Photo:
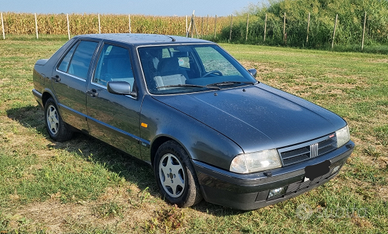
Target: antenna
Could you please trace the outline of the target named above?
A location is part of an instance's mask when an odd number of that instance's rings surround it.
[[[174,42],[177,40],[173,37],[168,35],[166,36],[168,37]]]

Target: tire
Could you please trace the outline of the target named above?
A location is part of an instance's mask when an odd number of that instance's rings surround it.
[[[56,141],[61,142],[69,140],[72,137],[73,133],[70,126],[65,123],[62,119],[58,110],[57,106],[54,101],[53,98],[50,98],[46,101],[45,106],[45,123],[47,130],[48,133],[51,138]]]
[[[163,197],[169,202],[173,204],[176,204],[180,207],[190,207],[200,202],[202,198],[196,176],[188,155],[184,149],[175,141],[167,141],[159,147],[156,153],[154,161],[154,169],[156,180]]]

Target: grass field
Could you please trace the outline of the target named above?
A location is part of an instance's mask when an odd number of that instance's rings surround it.
[[[66,41],[60,38],[43,37],[39,40],[17,37],[0,40],[0,232],[5,233],[56,233],[60,232],[75,233],[117,233],[138,232],[161,233],[167,232],[208,233],[240,233],[247,232],[300,233],[388,233],[388,56],[357,53],[343,53],[270,47],[222,44],[223,47],[249,68],[255,67],[258,71],[258,80],[312,101],[343,116],[350,124],[352,140],[357,144],[355,150],[338,177],[320,187],[300,196],[279,204],[248,212],[237,211],[203,202],[192,208],[179,209],[166,203],[161,199],[151,170],[148,166],[93,138],[80,134],[70,141],[63,143],[57,143],[50,140],[45,130],[43,112],[32,97],[32,69],[36,59],[47,58]]]

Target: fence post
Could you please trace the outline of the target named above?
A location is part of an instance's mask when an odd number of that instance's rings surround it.
[[[209,15],[207,15],[206,26],[206,33],[204,34],[209,35],[210,28],[209,21]]]
[[[70,41],[70,25],[69,20],[69,16],[67,13],[67,24],[68,38]]]
[[[202,21],[201,30],[201,38],[205,37],[204,36],[204,17],[202,17]]]
[[[334,27],[333,35],[332,46],[332,50],[334,46],[334,44],[335,36],[337,24],[338,16],[338,14],[336,14],[335,22]]]
[[[246,38],[245,38],[247,42],[248,37],[249,23],[249,12],[247,15],[247,19],[246,32]]]
[[[193,12],[191,22],[192,20],[192,33],[191,37],[193,38],[194,31],[195,29],[196,37],[197,39],[198,37],[198,32],[195,22],[195,9]]]
[[[365,31],[366,23],[367,12],[365,11],[364,19],[363,30],[362,39],[362,43],[361,50],[363,50],[364,44]]]
[[[100,14],[98,14],[98,22],[99,34],[101,34],[101,25],[100,18]]]
[[[1,11],[1,18],[2,28],[3,40],[5,40],[5,30],[3,18],[3,14]]]
[[[284,13],[284,17],[283,32],[283,39],[285,44],[287,44],[287,40],[286,42],[287,38],[286,31],[286,13]]]
[[[35,14],[35,21],[36,35],[36,39],[39,39],[38,32],[37,16],[36,12]]]
[[[265,19],[264,32],[264,41],[263,39],[264,43],[266,39],[266,34],[267,20],[267,12],[265,15]]]
[[[214,38],[217,38],[216,30],[217,28],[217,15],[215,15],[215,21],[214,34]]]
[[[191,38],[195,37],[194,36],[194,15],[195,11],[193,11],[193,15],[192,13],[189,26],[189,36],[190,34],[191,32]]]
[[[188,29],[187,26],[185,27],[187,28],[186,36],[187,37],[189,37],[191,31],[191,38],[193,38],[194,33],[194,29],[197,35],[198,38],[198,33],[196,28],[195,25],[194,16],[195,18],[195,9],[192,14],[192,15],[189,26],[188,25]],[[187,16],[186,17],[186,24],[187,25]]]
[[[188,16],[186,15],[185,29],[186,36],[187,38],[189,34],[188,29]]]
[[[131,18],[129,13],[128,18],[129,22],[128,20],[129,23],[129,33],[131,33]]]
[[[230,31],[229,44],[231,42],[232,34],[233,19],[233,15],[231,15],[230,27]]]
[[[310,20],[310,13],[309,11],[308,18],[307,31],[306,44],[308,43],[309,32]]]

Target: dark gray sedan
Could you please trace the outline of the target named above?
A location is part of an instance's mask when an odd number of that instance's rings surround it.
[[[34,86],[33,93],[36,99],[44,109],[46,127],[51,138],[57,141],[65,141],[71,138],[74,131],[84,132],[152,165],[163,198],[182,207],[192,206],[204,199],[209,202],[243,210],[252,210],[294,197],[326,182],[337,175],[354,148],[354,143],[350,139],[347,123],[340,117],[329,111],[305,100],[256,81],[256,69],[247,70],[214,42],[175,36],[132,34],[79,35],[70,40],[49,59],[38,60],[35,65],[33,75]]]

